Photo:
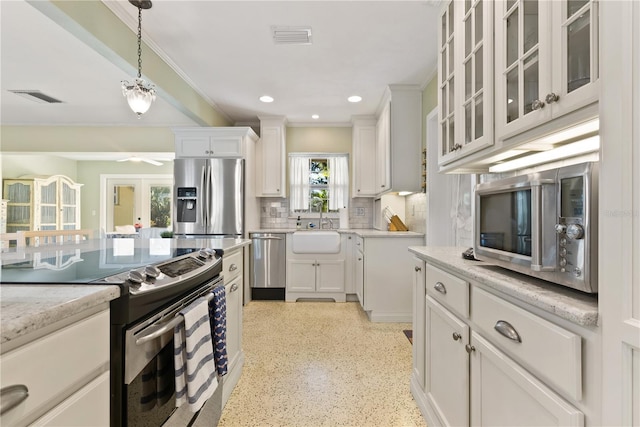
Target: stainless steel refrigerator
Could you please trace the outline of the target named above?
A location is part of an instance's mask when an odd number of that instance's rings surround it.
[[[174,190],[175,200],[174,235],[211,236],[209,235],[235,237],[242,236],[244,229],[244,161],[240,159],[213,158],[207,159],[174,159]]]

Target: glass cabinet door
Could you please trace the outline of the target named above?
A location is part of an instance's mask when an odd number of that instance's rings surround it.
[[[61,215],[59,228],[64,229],[80,229],[78,220],[79,214],[79,190],[69,183],[63,180],[61,182],[60,211]]]
[[[508,138],[597,101],[598,97],[597,81],[598,77],[598,13],[596,0],[496,0],[495,7],[497,84],[496,91],[496,136],[500,139]]]
[[[438,99],[439,103],[440,139],[440,148],[439,159],[462,147],[456,140],[455,127],[455,107],[456,103],[455,88],[455,56],[454,39],[455,17],[454,8],[457,2],[451,0],[446,7],[444,7],[440,18],[439,45],[439,92]]]
[[[472,1],[468,0],[464,4],[462,23],[464,29],[462,66],[464,70],[464,97],[461,113],[464,117],[463,148],[468,149],[473,146],[480,148],[493,143],[492,133],[493,129],[493,28],[493,3],[480,0]]]
[[[58,182],[56,180],[46,184],[39,185],[39,208],[40,212],[39,225],[38,230],[56,230],[58,221],[58,206],[57,202],[58,192]]]
[[[553,3],[553,13],[555,26],[559,35],[559,42],[552,44],[555,50],[554,59],[560,62],[560,66],[553,68],[558,70],[554,76],[553,87],[546,96],[546,100],[553,103],[554,115],[564,114],[598,100],[599,65],[598,48],[598,3],[593,0],[568,0]]]
[[[540,17],[545,11],[548,2],[533,0],[509,0],[496,3],[496,25],[500,25],[498,39],[503,49],[495,54],[499,69],[497,71],[500,79],[497,100],[498,110],[496,119],[498,124],[504,128],[519,126],[523,122],[539,121],[544,118],[544,109],[543,92],[549,81],[548,54],[545,49],[543,33],[549,29],[541,29],[538,24],[545,21]]]

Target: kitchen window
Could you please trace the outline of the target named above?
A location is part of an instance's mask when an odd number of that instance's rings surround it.
[[[301,153],[297,154],[293,153],[289,155],[290,204],[291,212],[298,213],[336,212],[341,208],[347,207],[348,201],[349,176],[348,167],[348,154],[318,154]]]

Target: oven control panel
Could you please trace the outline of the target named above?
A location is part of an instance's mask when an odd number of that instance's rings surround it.
[[[174,258],[168,261],[135,269],[103,279],[102,282],[115,283],[122,283],[128,286],[130,294],[135,295],[171,285],[211,268],[218,267],[221,271],[222,258],[217,252],[209,248],[205,248],[196,252]]]

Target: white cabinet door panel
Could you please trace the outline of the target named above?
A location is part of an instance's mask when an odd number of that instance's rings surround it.
[[[584,414],[568,403],[479,335],[472,331],[471,338],[472,353],[471,358],[471,425],[476,426],[571,426],[579,427],[584,425]]]
[[[431,297],[427,295],[426,302],[426,340],[425,344],[426,366],[425,392],[429,403],[433,408],[444,425],[457,426],[464,426],[469,424],[469,374],[468,355],[465,349],[465,344],[469,342],[469,327]]]

